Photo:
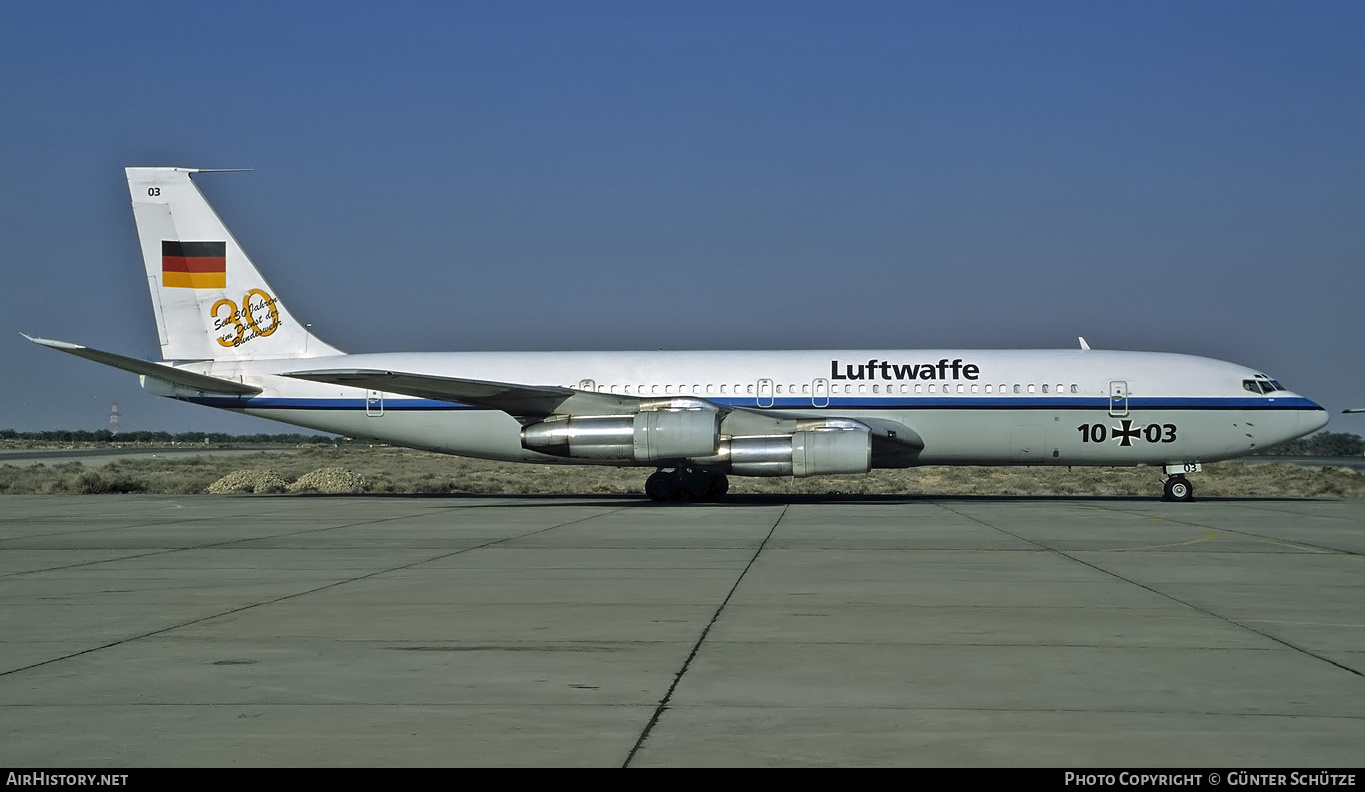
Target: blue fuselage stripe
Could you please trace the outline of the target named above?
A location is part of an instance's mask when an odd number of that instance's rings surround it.
[[[705,397],[715,404],[753,409],[826,410],[1110,410],[1109,399],[1088,397],[969,397],[939,396],[869,398],[865,397],[831,396],[826,404],[816,406],[809,397],[765,399],[761,408],[753,397],[733,398]],[[311,410],[349,411],[354,410],[413,411],[461,411],[485,409],[462,404],[428,399],[390,397],[379,403],[367,403],[365,399],[343,398],[246,398],[200,397],[184,399],[199,405],[235,409]],[[1320,406],[1305,398],[1152,397],[1128,399],[1127,410],[1322,410]]]

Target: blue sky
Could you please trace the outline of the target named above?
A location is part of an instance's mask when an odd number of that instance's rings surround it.
[[[127,165],[254,168],[254,173],[202,176],[199,184],[296,316],[346,351],[514,349],[1073,347],[1081,334],[1095,347],[1189,352],[1253,365],[1331,409],[1365,405],[1360,318],[1365,287],[1365,6],[1358,3],[626,2],[136,4],[46,2],[7,5],[0,31],[0,370],[0,429],[101,428],[116,397],[127,429],[289,431],[286,427],[144,396],[133,377],[27,344],[20,331],[153,359],[158,352],[122,170]],[[1329,429],[1365,433],[1360,418],[1338,416]]]

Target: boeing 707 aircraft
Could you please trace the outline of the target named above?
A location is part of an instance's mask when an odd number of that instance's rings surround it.
[[[644,487],[651,499],[720,499],[728,489],[727,476],[803,477],[925,465],[1158,466],[1164,470],[1167,500],[1190,500],[1194,492],[1186,476],[1206,462],[1241,456],[1316,431],[1329,421],[1325,410],[1255,369],[1211,359],[1175,354],[1081,349],[1069,350],[860,350],[764,351],[344,353],[314,335],[287,310],[191,179],[198,169],[137,166],[126,170],[163,362],[150,362],[60,341],[32,338],[33,342],[138,374],[145,389],[158,395],[328,432],[456,455],[517,462],[654,467]]]

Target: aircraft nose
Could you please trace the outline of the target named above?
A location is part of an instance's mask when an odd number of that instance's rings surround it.
[[[1321,407],[1314,404],[1315,409],[1299,411],[1299,430],[1301,436],[1315,432],[1327,425],[1330,419],[1329,414]]]

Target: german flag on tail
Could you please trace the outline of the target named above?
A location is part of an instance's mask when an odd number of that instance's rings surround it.
[[[172,287],[202,289],[226,287],[226,243],[222,241],[167,241],[162,242],[163,287]]]

